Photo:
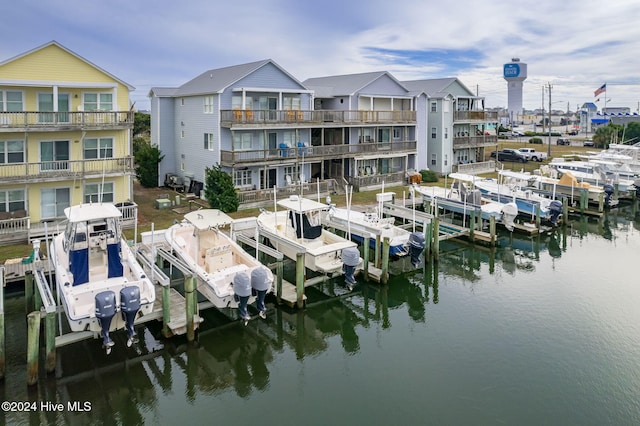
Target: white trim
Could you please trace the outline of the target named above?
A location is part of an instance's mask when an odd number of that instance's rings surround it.
[[[253,92],[272,93],[276,92],[281,93],[304,93],[311,94],[315,92],[313,90],[301,89],[282,89],[278,88],[256,87],[235,87],[230,90],[233,92],[248,91]]]
[[[76,82],[40,80],[0,80],[0,85],[5,86],[46,86],[52,86],[75,88],[116,88],[118,83],[90,82]]]

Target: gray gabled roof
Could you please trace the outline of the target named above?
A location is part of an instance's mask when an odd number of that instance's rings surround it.
[[[306,89],[302,83],[291,75],[271,59],[270,59],[216,69],[206,71],[179,87],[174,94],[174,96],[189,96],[216,93],[220,93],[241,79],[245,77],[268,64],[272,64],[301,86],[301,89]]]
[[[466,90],[467,92],[472,93],[461,81],[454,77],[449,78],[431,79],[404,81],[400,82],[415,95],[419,95],[420,93],[424,93],[431,98],[441,98],[450,94],[449,87],[456,82]]]
[[[316,98],[327,98],[343,96],[351,96],[357,93],[365,87],[381,77],[386,75],[393,79],[397,84],[406,89],[407,88],[387,71],[373,72],[323,77],[311,78],[307,79],[302,83],[308,88],[314,90]]]
[[[157,87],[152,87],[150,90],[148,97],[154,95],[158,97],[173,97],[177,91],[178,89],[179,88]]]
[[[127,83],[100,67],[96,65],[74,52],[54,40],[13,57],[1,62],[0,61],[0,66],[4,65],[8,63],[29,55],[35,52],[43,49],[52,45],[56,46],[62,50],[77,58],[117,81],[121,84],[128,87],[129,90],[131,91],[135,90],[135,87]]]

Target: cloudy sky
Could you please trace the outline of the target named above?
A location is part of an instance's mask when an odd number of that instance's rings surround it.
[[[542,107],[542,87],[551,82],[553,109],[565,110],[595,100],[594,91],[606,82],[608,106],[625,106],[636,112],[640,102],[640,1],[553,0],[460,0],[453,2],[430,0],[296,0],[185,0],[180,2],[163,0],[16,0],[3,2],[0,32],[0,62],[54,40],[137,88],[131,96],[138,109],[148,109],[147,91],[154,86],[178,86],[207,70],[270,58],[301,81],[311,77],[387,70],[400,80],[458,77],[467,87],[485,97],[487,107],[507,106],[507,85],[502,76],[503,65],[516,56],[528,65],[528,79],[524,82],[523,107],[530,109]],[[604,98],[602,94],[597,106],[604,107]],[[549,103],[545,93],[545,109]]]

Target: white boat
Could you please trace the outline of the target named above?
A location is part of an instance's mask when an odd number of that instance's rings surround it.
[[[543,191],[548,194],[553,198],[560,196],[567,197],[572,204],[581,197],[583,192],[586,191],[589,203],[598,204],[602,201],[608,206],[612,207],[618,204],[618,200],[612,198],[614,191],[613,185],[596,186],[586,182],[579,182],[571,172],[565,172],[559,179],[550,176],[550,168],[547,166],[541,166],[538,173],[533,174],[525,173],[509,172],[514,175],[517,175],[519,180],[524,183],[523,189],[531,189],[535,191]]]
[[[562,203],[558,201],[546,198],[530,190],[522,188],[522,184],[515,181],[505,174],[508,171],[499,171],[499,175],[500,181],[488,178],[473,177],[472,181],[475,188],[480,190],[483,196],[493,201],[504,203],[515,202],[518,208],[519,215],[529,218],[535,218],[538,214],[541,220],[547,220],[555,225],[562,211]]]
[[[409,254],[409,241],[411,233],[404,229],[394,225],[395,220],[393,217],[385,218],[382,215],[378,207],[373,208],[372,211],[362,212],[349,209],[339,208],[332,204],[329,208],[324,224],[330,228],[333,222],[345,226],[349,226],[351,231],[351,238],[359,242],[363,242],[365,237],[369,238],[371,247],[375,248],[376,240],[376,236],[380,234],[380,242],[385,238],[389,238],[389,254],[393,256],[401,257]]]
[[[559,176],[568,171],[580,182],[586,182],[598,186],[603,186],[606,184],[617,185],[622,196],[630,196],[635,189],[634,180],[625,178],[618,173],[612,172],[607,170],[608,167],[615,165],[615,162],[601,160],[579,161],[569,161],[559,158],[555,158],[547,165],[552,169],[556,170]]]
[[[512,202],[501,202],[493,201],[483,196],[479,190],[474,188],[474,183],[477,178],[476,176],[460,173],[452,173],[447,176],[453,180],[450,188],[446,188],[433,186],[420,186],[415,184],[409,189],[419,194],[431,202],[432,206],[436,205],[444,209],[468,216],[473,212],[477,213],[479,218],[486,220],[494,217],[498,223],[502,223],[509,231],[513,230],[514,224],[514,220],[518,213],[518,209],[516,203]]]
[[[204,295],[218,308],[238,308],[238,302],[234,298],[233,283],[235,275],[240,272],[246,272],[251,276],[252,270],[263,265],[247,252],[220,229],[233,224],[233,219],[226,214],[216,209],[202,209],[185,214],[183,221],[172,226],[165,231],[165,238],[176,255],[185,262],[198,277],[198,291]],[[271,283],[273,283],[273,274],[269,269],[265,268]],[[252,296],[249,303],[256,299]]]
[[[274,248],[290,259],[297,260],[297,246],[305,249],[305,267],[311,270],[325,274],[339,273],[343,267],[341,256],[344,249],[357,249],[356,243],[332,233],[322,227],[322,215],[327,214],[328,205],[294,195],[289,198],[277,202],[277,206],[282,208],[274,212],[263,210],[257,218],[259,228],[273,234],[277,237],[288,241],[293,244],[280,243],[276,237],[270,241]]]
[[[102,332],[104,345],[108,352],[113,344],[109,336],[110,331],[126,328],[129,334],[128,346],[135,341],[135,333],[132,325],[136,318],[151,313],[155,299],[155,290],[152,283],[136,260],[131,249],[121,234],[121,212],[111,203],[80,204],[66,208],[65,213],[67,220],[65,231],[54,237],[50,249],[57,283],[71,331],[87,331]]]

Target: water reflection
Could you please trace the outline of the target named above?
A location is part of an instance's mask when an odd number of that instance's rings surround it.
[[[630,233],[637,232],[640,221],[637,210],[618,209],[606,212],[601,218],[577,218],[545,235],[527,237],[515,234],[501,234],[498,247],[490,248],[450,242],[443,243],[439,263],[428,262],[414,272],[401,259],[392,266],[394,275],[386,286],[365,282],[361,277],[354,293],[345,293],[340,280],[326,282],[307,289],[308,305],[304,310],[276,307],[271,299],[267,321],[256,319],[245,327],[214,312],[202,312],[205,320],[196,343],[189,344],[183,339],[162,340],[158,324],[139,328],[140,343],[129,350],[122,340],[108,358],[93,340],[59,349],[56,377],[42,378],[38,388],[26,390],[24,374],[9,375],[3,386],[2,398],[12,401],[26,400],[59,402],[88,401],[92,404],[91,416],[105,423],[130,424],[150,423],[166,414],[165,401],[171,398],[176,410],[185,413],[204,396],[236,396],[244,401],[271,391],[276,361],[288,356],[301,364],[314,361],[317,356],[333,351],[352,357],[361,355],[366,341],[364,337],[371,329],[385,331],[411,324],[422,324],[425,328],[433,327],[428,320],[431,309],[440,302],[439,285],[450,277],[460,278],[462,282],[478,283],[498,270],[513,275],[534,273],[540,264],[550,257],[556,262],[567,262],[573,243],[580,243],[589,238],[598,238],[614,244],[624,241]],[[86,413],[3,413],[0,421],[9,424],[53,424],[86,423]],[[6,321],[17,321],[24,316],[24,305],[9,301],[7,306],[12,309],[14,318]],[[12,330],[7,337],[14,345],[24,349],[24,326],[17,335]],[[14,363],[11,368],[25,368]],[[23,349],[19,356],[25,360]]]

